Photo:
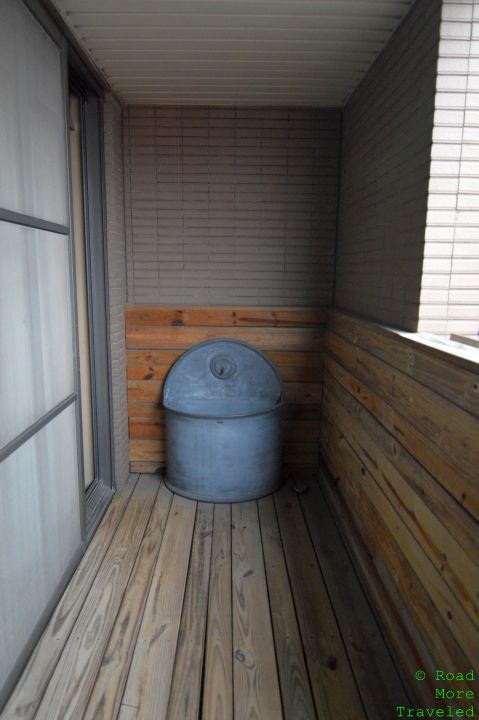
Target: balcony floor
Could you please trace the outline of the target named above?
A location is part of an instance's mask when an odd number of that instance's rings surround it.
[[[392,715],[396,705],[408,705],[405,692],[335,524],[318,486],[311,482],[296,490],[288,483],[277,493],[260,501],[232,505],[197,503],[171,494],[156,476],[142,475],[115,497],[31,658],[1,718],[40,718],[50,720],[73,718],[134,719],[275,720],[288,719],[355,720],[383,718]]]

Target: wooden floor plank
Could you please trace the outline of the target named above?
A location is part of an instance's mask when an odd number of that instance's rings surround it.
[[[81,564],[35,652],[21,686],[26,689],[24,699],[16,690],[1,717],[5,720],[169,720],[363,720],[382,720],[385,708],[409,703],[332,517],[317,485],[301,496],[287,486],[273,496],[253,502],[232,505],[196,503],[173,494],[154,477],[146,476],[114,499],[84,558],[91,560],[87,568]],[[307,488],[304,477],[297,487]]]
[[[138,555],[113,628],[83,720],[111,720],[117,716],[122,697],[147,596],[152,580],[153,572],[161,545],[173,495],[165,485],[161,484],[146,531],[143,538]]]
[[[262,549],[257,506],[256,502],[237,503],[232,506],[232,573],[233,585],[234,715],[235,720],[261,720],[265,718],[279,720],[283,717],[278,679]]]
[[[194,533],[177,648],[167,715],[168,720],[197,720],[199,716],[201,697],[206,624],[213,525],[213,504],[198,503]]]
[[[112,500],[70,583],[66,589],[32,654],[27,665],[2,713],[2,720],[31,720],[34,716],[66,643],[97,573],[101,563],[124,513],[139,476],[134,476],[127,484]]]
[[[275,502],[288,570],[305,651],[307,665],[311,681],[317,714],[323,720],[362,720],[366,717],[326,589],[303,517],[296,493],[286,484],[275,496]]]
[[[142,476],[133,493],[126,512],[118,527],[109,549],[105,556],[94,583],[87,597],[37,712],[36,720],[70,720],[82,718],[124,593],[151,511],[159,486],[158,478]]]
[[[137,716],[137,709],[126,705],[122,704],[118,715],[118,720],[134,720]]]
[[[129,710],[121,709],[120,718],[127,713],[129,717],[145,720],[164,720],[166,715],[186,582],[197,503],[178,496],[174,496],[164,536],[147,601],[122,704],[128,706]]]
[[[232,657],[232,608],[231,585],[231,504],[216,504],[214,511],[214,522],[210,585],[208,609],[202,715],[205,720],[233,720],[233,680]]]
[[[316,714],[303,653],[302,645],[295,612],[277,520],[272,496],[258,500],[264,557],[278,667],[285,720],[315,720]]]
[[[368,720],[383,720],[385,708],[392,708],[398,705],[408,706],[410,703],[390,654],[385,644],[370,606],[365,596],[351,561],[317,481],[313,480],[308,491],[300,496],[301,503],[319,563],[323,573],[346,648],[367,713]]]

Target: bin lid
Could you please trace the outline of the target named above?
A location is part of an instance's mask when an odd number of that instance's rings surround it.
[[[165,382],[163,393],[163,403],[166,409],[197,417],[222,418],[244,416],[266,412],[282,404],[282,393],[281,382],[273,365],[264,355],[253,347],[241,341],[226,339],[217,339],[198,344],[181,356],[170,369]]]

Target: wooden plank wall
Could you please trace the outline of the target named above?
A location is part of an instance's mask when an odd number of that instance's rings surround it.
[[[161,397],[164,379],[173,362],[186,350],[198,343],[209,339],[226,337],[246,341],[263,351],[275,364],[283,381],[286,403],[283,422],[283,459],[286,467],[303,468],[318,468],[319,458],[320,412],[322,392],[322,364],[325,312],[321,309],[260,309],[252,308],[131,306],[126,308],[126,324],[130,468],[132,472],[153,472],[165,467],[165,428]]]
[[[431,680],[436,667],[457,672],[479,667],[479,628],[478,609],[479,587],[479,377],[477,364],[420,344],[391,331],[334,311],[328,318],[325,343],[322,439],[322,458],[328,469],[323,475],[328,496],[339,515],[371,595],[394,646],[408,682],[420,698],[430,703],[438,684]],[[417,668],[427,672],[427,680],[419,683],[413,678]],[[457,689],[466,689],[467,683],[450,684]],[[478,699],[477,682],[470,685]]]

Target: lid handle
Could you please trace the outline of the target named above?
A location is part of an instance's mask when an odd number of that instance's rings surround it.
[[[232,357],[226,354],[216,354],[211,360],[210,365],[210,369],[213,375],[218,379],[224,380],[232,377],[237,371],[237,366]]]

